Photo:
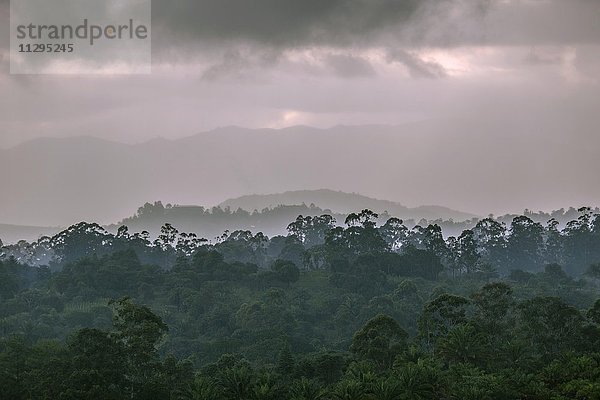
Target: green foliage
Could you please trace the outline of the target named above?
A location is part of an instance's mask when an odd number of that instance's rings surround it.
[[[294,372],[295,364],[294,357],[288,344],[286,344],[280,352],[277,365],[278,371],[283,375],[289,375]]]
[[[380,314],[370,320],[354,335],[350,349],[359,356],[374,362],[382,369],[390,368],[398,354],[405,349],[408,335],[398,324],[395,320],[386,315]]]
[[[481,220],[473,230],[445,241],[437,224],[407,229],[400,220],[390,218],[381,228],[376,226],[376,215],[366,210],[349,216],[344,227],[336,227],[328,217],[300,217],[290,225],[290,236],[269,239],[243,230],[226,234],[213,246],[167,225],[155,243],[144,234],[130,234],[124,227],[113,236],[92,224],[80,224],[40,243],[61,256],[50,268],[25,265],[42,251],[24,243],[8,250],[30,252],[19,259],[0,259],[0,398],[15,399],[273,399],[598,399],[600,375],[600,304],[596,272],[599,218],[585,214],[561,233],[553,222],[544,228],[527,218],[518,218],[509,229],[492,219]],[[564,255],[586,250],[570,262]],[[572,276],[574,269],[583,272],[585,262],[586,275]]]
[[[542,357],[547,358],[559,353],[587,346],[584,333],[584,318],[577,309],[564,303],[561,299],[553,297],[540,297],[522,302],[519,306],[519,323],[521,334],[528,339],[531,346],[537,350]]]
[[[270,268],[276,273],[277,279],[284,283],[288,285],[292,283],[297,282],[300,276],[300,271],[296,265],[293,262],[284,260],[276,260]]]
[[[305,376],[300,379],[292,382],[289,388],[289,395],[290,400],[320,400],[325,398],[325,391],[322,385],[317,380],[313,379],[307,379]]]
[[[456,364],[461,363],[465,364],[482,365],[489,356],[487,347],[485,341],[486,339],[482,332],[478,332],[472,325],[467,324],[463,325],[458,325],[454,327],[443,337],[439,339],[436,345],[436,354],[450,364]]]
[[[467,308],[470,304],[469,300],[463,297],[449,294],[442,294],[425,305],[423,312],[419,320],[419,335],[423,340],[426,346],[430,347],[441,337],[447,334],[449,330],[456,326],[467,322]]]
[[[434,367],[421,361],[416,363],[411,362],[399,365],[395,365],[391,378],[397,382],[399,392],[402,399],[411,400],[422,400],[434,398],[441,393],[442,387],[441,383],[440,372]]]

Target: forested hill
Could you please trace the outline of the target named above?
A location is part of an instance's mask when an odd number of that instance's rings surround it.
[[[459,236],[464,230],[474,228],[481,218],[442,207],[428,206],[409,208],[390,201],[372,199],[365,196],[326,190],[318,191],[301,191],[270,195],[254,195],[228,200],[216,207],[165,205],[161,202],[147,203],[138,209],[135,215],[124,219],[117,224],[107,226],[108,230],[115,232],[119,226],[125,225],[133,231],[148,231],[152,237],[157,237],[163,224],[168,223],[182,230],[210,240],[222,235],[225,231],[246,230],[255,233],[262,233],[268,236],[286,235],[288,223],[299,215],[308,216],[330,215],[338,225],[342,225],[348,215],[367,208],[379,214],[378,222],[382,224],[391,217],[400,218],[409,229],[417,225],[426,226],[433,223],[441,227],[444,237]],[[545,225],[553,219],[561,229],[581,215],[578,209],[570,208],[547,212],[525,210],[523,215],[535,222]],[[513,220],[518,214],[494,217],[496,221],[510,227]],[[600,213],[600,209],[589,209],[594,213]]]
[[[346,215],[358,210],[369,209],[378,213],[386,212],[390,215],[406,220],[412,219],[417,221],[424,219],[429,221],[438,220],[446,220],[463,221],[473,219],[476,215],[439,206],[422,206],[411,208],[394,201],[376,199],[355,193],[348,193],[324,189],[318,190],[306,190],[290,191],[282,193],[261,195],[248,195],[224,201],[218,206],[235,210],[239,208],[247,211],[260,210],[271,208],[281,205],[299,205],[304,204],[309,205],[313,204],[324,210],[332,210],[337,213]]]
[[[200,206],[193,206],[163,205],[161,201],[153,203],[147,203],[137,211],[136,215],[125,219],[115,225],[108,226],[108,230],[114,230],[123,225],[136,232],[147,231],[154,237],[158,235],[162,226],[167,222],[183,231],[195,233],[199,237],[213,240],[227,231],[246,230],[255,233],[261,232],[269,237],[286,233],[286,226],[299,215],[314,216],[329,214],[336,220],[344,221],[346,215],[332,212],[313,205],[280,205],[276,207],[258,210],[231,209],[227,207],[219,207],[207,208]]]
[[[357,207],[364,205],[374,205],[373,211],[379,212],[378,222],[384,223],[389,217],[401,218],[409,228],[419,223],[424,224],[435,221],[442,227],[447,235],[459,234],[462,230],[475,224],[476,219],[454,221],[450,218],[427,219],[418,212],[422,207],[410,209],[391,202],[375,200],[352,194],[324,191],[330,193],[335,193],[336,198],[345,197],[347,202],[323,202],[327,205],[340,204],[339,208],[327,208],[316,202],[302,202],[301,199],[319,200],[320,196],[258,196],[229,200],[217,207],[207,208],[200,206],[163,205],[162,202],[147,203],[138,209],[135,215],[106,228],[114,232],[120,226],[125,225],[132,231],[148,231],[152,237],[156,237],[166,222],[181,230],[194,233],[198,236],[211,240],[227,231],[246,230],[256,233],[260,232],[268,236],[285,235],[289,223],[299,215],[308,216],[331,215],[338,225],[342,225],[348,214],[371,207]],[[436,208],[428,208],[424,215],[432,216],[453,215],[453,211],[440,207],[437,212],[431,211]],[[272,200],[276,202],[282,200],[279,205],[271,205]],[[357,205],[355,209],[346,210],[350,205]],[[264,204],[264,208],[255,208]],[[455,212],[457,216],[461,213]],[[388,206],[389,210],[383,206]]]

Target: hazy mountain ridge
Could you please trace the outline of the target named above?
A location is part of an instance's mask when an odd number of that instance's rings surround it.
[[[326,130],[301,126],[282,129],[253,129],[226,127],[176,140],[159,139],[139,144],[125,144],[88,137],[35,140],[0,152],[0,222],[13,225],[66,226],[84,220],[109,224],[134,214],[138,207],[150,199],[161,199],[164,203],[213,205],[251,193],[280,193],[302,189],[329,188],[346,192],[365,193],[377,198],[397,200],[410,204],[458,204],[462,211],[471,211],[469,206],[489,204],[489,212],[493,212],[499,194],[481,192],[468,204],[457,199],[485,182],[497,182],[499,188],[515,168],[521,174],[528,173],[527,166],[516,163],[506,164],[505,154],[523,153],[538,165],[548,165],[546,160],[565,148],[548,144],[543,152],[532,153],[528,150],[538,141],[535,136],[515,136],[510,142],[489,134],[493,129],[504,130],[502,125],[481,126],[474,122],[455,123],[452,131],[444,121],[428,121],[398,126],[337,126]],[[523,197],[518,201],[536,208],[535,198],[553,198],[558,177],[545,173],[542,177],[511,186]],[[391,201],[374,207],[397,213],[407,211]],[[577,192],[572,180],[563,180],[564,191]],[[417,210],[424,218],[436,219],[437,215],[425,213],[429,207]],[[506,195],[501,198],[509,210],[511,197]],[[472,144],[470,150],[461,146],[466,141]],[[433,169],[430,165],[441,165],[445,167]],[[436,207],[442,216],[446,210]],[[446,132],[441,138],[436,132]],[[562,170],[570,174],[566,165]],[[478,130],[487,134],[475,134]]]
[[[376,199],[356,193],[349,193],[324,189],[317,190],[300,190],[266,195],[254,194],[227,200],[218,205],[222,207],[228,207],[234,210],[239,208],[249,211],[271,208],[281,205],[299,205],[304,204],[309,205],[314,204],[322,209],[329,209],[341,214],[346,214],[364,209],[369,209],[378,213],[386,211],[391,215],[404,219],[413,219],[418,220],[422,219],[431,220],[441,219],[462,221],[477,217],[476,215],[450,209],[446,207],[436,206],[422,206],[410,208],[394,201]]]
[[[131,214],[148,199],[161,199],[166,202],[185,204],[218,204],[225,198],[232,198],[249,193],[275,193],[299,188],[316,189],[325,187],[376,194],[382,186],[369,178],[380,168],[399,171],[402,163],[411,163],[410,156],[397,161],[390,151],[410,144],[406,141],[411,127],[337,127],[326,130],[299,126],[280,130],[227,127],[176,140],[156,140],[134,145],[125,144],[88,137],[45,139],[34,140],[12,148],[0,150],[0,186],[4,188],[0,193],[0,221],[7,224],[24,225],[67,225],[82,220],[94,220],[104,223],[110,223]],[[359,164],[354,159],[369,153],[369,161]],[[345,156],[333,163],[332,156],[339,152]]]

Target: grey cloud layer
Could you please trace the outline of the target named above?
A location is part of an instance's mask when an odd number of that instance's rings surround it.
[[[255,42],[278,47],[314,45],[346,45],[369,40],[370,36],[397,25],[405,23],[418,11],[421,2],[417,0],[265,0],[204,0],[200,1],[184,0],[153,2],[153,29],[167,34],[169,38],[192,41],[216,41],[239,40]]]
[[[171,2],[153,2],[153,22],[159,46],[172,46],[179,42],[252,42],[280,48],[317,45],[322,46],[398,45],[415,46],[449,46],[481,44],[518,45],[536,45],[590,43],[600,43],[600,25],[598,21],[600,1],[594,0],[345,0],[200,0],[180,0]]]
[[[156,51],[171,50],[180,46],[225,45],[242,41],[277,48],[313,46],[399,46],[450,46],[479,44],[520,45],[540,45],[586,43],[600,43],[600,25],[597,20],[600,13],[600,1],[594,0],[250,0],[188,0],[156,1],[152,2],[154,41]],[[8,46],[6,31],[9,0],[0,0],[0,22],[2,37],[0,45]]]
[[[214,68],[206,72],[208,80],[222,76],[247,64],[248,57],[240,53],[240,48],[272,53],[262,62],[274,64],[284,50],[303,48],[383,48],[390,54],[389,61],[402,62],[414,77],[444,77],[443,69],[423,62],[405,50],[412,48],[466,46],[470,45],[527,46],[600,44],[600,1],[596,0],[250,0],[173,0],[175,1],[152,1],[153,45],[155,63],[180,63],[196,57],[212,60]],[[8,49],[8,0],[0,0],[0,49]],[[368,75],[368,66],[354,63],[354,67],[362,69],[346,76]],[[351,60],[332,59],[331,66],[344,63],[341,69],[343,77]],[[529,62],[548,61],[533,54]]]

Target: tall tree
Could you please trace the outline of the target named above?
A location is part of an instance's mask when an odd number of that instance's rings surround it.
[[[406,342],[408,335],[392,317],[382,314],[380,314],[370,320],[358,331],[354,335],[350,349],[351,351],[364,358],[375,362],[381,370],[387,369],[391,367],[397,355],[406,348]]]
[[[542,256],[544,239],[543,238],[544,229],[540,223],[535,222],[528,217],[524,216],[518,216],[513,219],[511,226],[507,242],[507,246],[508,258],[507,260],[509,269],[519,269],[531,271],[538,271],[543,264]]]

